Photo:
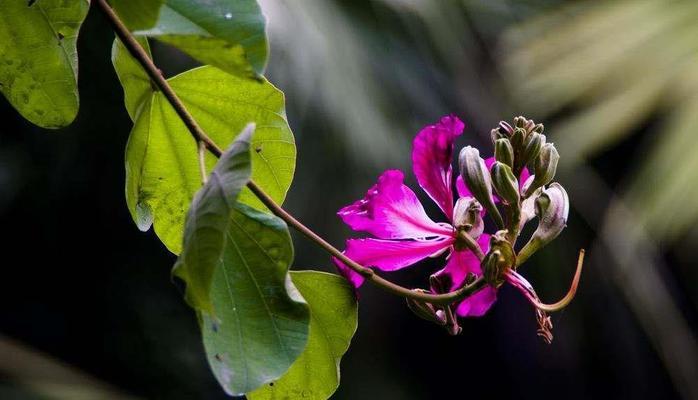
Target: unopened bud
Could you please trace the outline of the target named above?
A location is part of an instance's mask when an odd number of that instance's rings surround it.
[[[519,154],[522,152],[527,133],[525,129],[517,127],[514,132],[510,140],[514,150],[515,154]]]
[[[464,229],[473,239],[477,239],[482,233],[484,229],[484,222],[482,218],[482,207],[476,199],[472,197],[461,197],[456,202],[454,209],[454,227],[457,229]]]
[[[522,168],[528,164],[536,160],[540,153],[542,148],[546,143],[546,137],[540,133],[532,132],[526,139],[523,152],[521,154],[521,159],[517,160],[517,164]]]
[[[502,230],[493,235],[490,240],[490,250],[486,255],[482,262],[483,276],[487,283],[495,287],[501,286],[505,280],[504,276],[508,269],[514,267],[516,261],[516,257],[511,243],[506,240],[507,230]]]
[[[531,184],[524,193],[525,198],[526,197],[533,193],[537,188],[542,187],[552,181],[555,175],[559,159],[559,155],[555,147],[552,143],[546,143],[541,149],[539,154],[534,163],[534,170],[535,178]]]
[[[494,152],[496,160],[505,164],[513,168],[514,164],[514,151],[510,141],[507,139],[499,139],[494,142]]]
[[[491,172],[493,185],[498,195],[506,204],[518,206],[520,197],[519,192],[518,180],[517,180],[509,166],[498,161],[492,165]]]
[[[493,143],[496,143],[497,140],[503,139],[507,139],[508,135],[497,128],[491,130],[491,138]]]
[[[547,188],[542,190],[541,194],[535,200],[535,211],[539,221],[538,226],[536,230],[529,241],[519,253],[517,260],[517,266],[522,263],[533,254],[556,238],[561,232],[565,228],[569,212],[569,198],[564,188],[559,183],[553,183]]]
[[[542,134],[544,131],[544,125],[539,123],[535,125],[532,131],[537,133]]]
[[[517,128],[524,128],[524,127],[526,124],[527,120],[526,118],[522,116],[519,116],[514,118],[514,126]]]
[[[513,134],[514,128],[508,123],[504,121],[500,121],[498,126],[500,131],[500,132],[504,133],[508,136],[510,136]]]
[[[466,146],[461,151],[459,155],[459,163],[461,176],[473,195],[495,220],[499,227],[503,226],[503,221],[492,199],[492,180],[484,161],[480,156],[478,150],[470,146]]]
[[[532,194],[532,195],[524,199],[521,203],[520,221],[519,230],[522,230],[526,223],[535,217],[536,214],[535,201],[542,191],[542,188],[537,188]],[[526,192],[526,191],[533,181],[535,177],[532,175],[527,179],[522,188],[522,192]]]

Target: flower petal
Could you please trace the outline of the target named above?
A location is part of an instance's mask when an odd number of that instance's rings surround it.
[[[497,290],[493,287],[488,285],[467,298],[459,304],[456,310],[457,314],[462,317],[476,317],[483,316],[490,308],[496,300]]]
[[[413,164],[413,170],[418,182],[428,195],[433,199],[451,221],[453,212],[452,169],[453,150],[455,138],[463,133],[464,123],[454,115],[444,117],[436,124],[425,127],[418,133],[413,142],[412,160]]]
[[[338,214],[342,220],[354,230],[368,232],[381,239],[413,239],[437,236],[451,236],[452,228],[436,223],[428,217],[423,207],[412,190],[403,184],[403,172],[396,170],[387,170],[378,178],[378,183],[371,188],[363,199],[341,209]]]
[[[450,291],[457,289],[462,285],[468,274],[474,274],[479,277],[482,273],[479,259],[469,250],[463,251],[454,251],[451,255],[445,268],[434,274],[442,280],[450,280]],[[496,289],[490,286],[486,286],[461,302],[458,306],[456,312],[461,316],[483,316],[496,300]],[[485,254],[489,248],[489,235],[483,233],[477,241]]]
[[[366,267],[370,267],[385,271],[395,271],[409,266],[421,260],[439,252],[451,246],[455,239],[449,238],[422,241],[414,240],[407,240],[403,241],[376,239],[366,238],[368,239],[347,239],[345,256]],[[333,261],[341,273],[357,288],[362,284],[365,279],[334,257]]]
[[[442,283],[442,286],[452,290],[456,289],[462,285],[468,274],[474,274],[481,277],[482,273],[479,259],[471,250],[464,250],[462,251],[453,251],[448,259],[446,266],[435,274],[442,282],[448,282],[448,284]],[[483,233],[477,241],[484,254],[489,250],[490,235]]]

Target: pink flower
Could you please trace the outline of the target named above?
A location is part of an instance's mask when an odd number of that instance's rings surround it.
[[[482,271],[479,259],[473,253],[458,242],[456,221],[462,221],[461,208],[454,206],[452,159],[455,138],[462,134],[465,125],[456,116],[444,116],[437,124],[424,127],[414,139],[412,156],[413,170],[419,184],[446,216],[446,222],[436,222],[429,218],[414,192],[403,184],[403,172],[396,170],[387,170],[379,178],[377,184],[370,188],[363,199],[341,209],[338,214],[349,227],[356,231],[363,231],[375,236],[371,238],[349,239],[346,243],[346,256],[362,265],[385,271],[393,271],[408,267],[428,257],[447,254],[447,262],[444,268],[435,274],[441,284],[441,291],[450,291],[462,286],[468,275],[481,276]],[[496,288],[487,285],[460,303],[456,309],[458,316],[483,316],[496,300]],[[357,288],[363,283],[364,278],[334,257],[333,261],[343,275]],[[460,199],[473,198],[471,193],[459,175],[455,182],[456,190]],[[490,235],[480,234],[476,239],[483,252],[488,253]],[[519,182],[525,181],[530,174],[525,169]],[[494,157],[486,160],[488,169],[494,162]]]

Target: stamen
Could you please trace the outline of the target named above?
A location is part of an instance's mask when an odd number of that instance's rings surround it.
[[[536,312],[536,317],[539,327],[537,331],[537,335],[543,339],[547,344],[551,344],[553,339],[552,329],[553,327],[551,319],[544,311],[537,309]]]

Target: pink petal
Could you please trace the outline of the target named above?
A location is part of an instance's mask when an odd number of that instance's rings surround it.
[[[491,286],[488,285],[473,294],[459,304],[456,311],[459,316],[464,317],[476,317],[483,316],[490,308],[496,300],[497,290]]]
[[[451,282],[450,291],[454,290],[461,286],[468,274],[474,274],[479,277],[482,273],[480,262],[476,256],[470,251],[453,251],[445,268],[435,274],[442,277],[448,276]],[[491,306],[496,300],[496,289],[490,286],[486,286],[461,302],[458,306],[456,310],[459,315],[464,317],[469,316],[475,317],[484,315]],[[485,254],[489,248],[489,235],[483,234],[477,241]]]
[[[344,253],[349,258],[366,267],[376,268],[385,271],[395,271],[409,266],[419,261],[452,246],[454,239],[448,238],[421,241],[415,240],[395,241],[397,240],[369,239],[350,239],[346,242],[347,247]],[[339,270],[355,287],[359,287],[363,282],[363,277],[333,257],[333,261]]]
[[[464,123],[454,115],[444,117],[436,124],[427,126],[418,133],[413,142],[413,150],[412,154],[413,170],[418,182],[428,195],[433,199],[451,221],[453,210],[452,175],[452,165],[454,141],[456,137],[462,134],[464,127]]]
[[[452,228],[438,224],[429,218],[413,191],[403,184],[403,172],[396,170],[387,170],[378,178],[378,183],[371,188],[363,199],[341,209],[338,213],[342,220],[354,230],[368,232],[381,239],[411,239],[432,237],[436,236],[443,237],[452,236]]]
[[[482,273],[479,259],[469,250],[463,251],[453,251],[450,256],[446,265],[443,269],[437,272],[436,275],[442,278],[448,277],[448,281],[450,281],[449,290],[454,290],[461,286],[468,274],[474,274],[479,277]],[[487,253],[489,246],[490,235],[486,234],[482,234],[478,239],[478,243],[483,252]]]

